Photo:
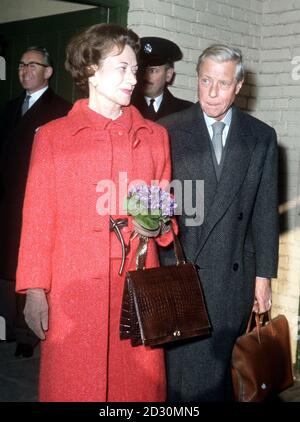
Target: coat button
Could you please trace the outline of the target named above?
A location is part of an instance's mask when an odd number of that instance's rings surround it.
[[[238,220],[242,220],[243,218],[243,212],[240,212],[238,215]]]
[[[233,266],[233,271],[237,271],[239,267],[239,264],[238,263],[234,263]]]

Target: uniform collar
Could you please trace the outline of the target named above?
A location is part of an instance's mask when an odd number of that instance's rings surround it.
[[[160,95],[154,98],[146,96],[144,96],[146,102],[149,107],[151,99],[153,99],[155,100],[153,106],[156,112],[157,112],[160,106],[163,99],[164,92],[163,94],[163,91]]]

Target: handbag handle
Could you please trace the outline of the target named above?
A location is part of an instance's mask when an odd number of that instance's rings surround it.
[[[145,236],[139,235],[140,242],[137,250],[136,259],[136,269],[145,269],[145,264],[148,246],[148,240],[149,238]],[[176,260],[176,265],[180,265],[185,264],[185,260],[183,252],[182,247],[178,238],[173,229],[172,225],[169,227],[173,237],[173,246],[175,254]]]
[[[259,314],[252,311],[247,325],[246,334],[250,333],[252,331],[252,327],[253,315],[255,318],[255,323],[257,330],[257,332],[258,342],[261,343],[260,328],[268,323],[270,324],[271,328],[272,336],[273,334],[273,330],[270,310],[268,310],[268,311],[260,315]]]

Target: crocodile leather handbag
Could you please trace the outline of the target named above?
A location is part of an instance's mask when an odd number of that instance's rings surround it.
[[[124,287],[120,325],[120,339],[130,339],[132,346],[137,346],[142,344],[146,346],[155,346],[178,340],[183,340],[197,336],[210,335],[210,325],[198,272],[193,264],[185,262],[181,246],[177,237],[173,231],[173,243],[178,265],[144,269],[148,238],[140,236],[140,245],[137,254],[137,270],[127,272]]]
[[[270,312],[260,316],[252,314],[249,320],[246,333],[238,338],[234,346],[231,364],[231,370],[235,400],[241,402],[261,402],[273,397],[293,384],[293,376],[290,341],[289,328],[288,321],[284,315],[279,315],[271,320],[270,316]],[[256,323],[251,331],[251,324],[254,317]]]

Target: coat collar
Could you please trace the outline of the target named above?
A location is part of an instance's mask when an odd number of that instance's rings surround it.
[[[160,106],[156,114],[156,121],[179,110],[174,109],[174,101],[177,100],[169,90],[166,87],[163,92],[162,102],[161,100]],[[147,116],[149,114],[147,101],[142,93],[136,88],[133,92],[132,100],[132,104],[139,110],[143,116]],[[170,114],[170,108],[173,110]]]
[[[107,131],[112,127],[118,126],[123,128],[126,132],[131,134],[133,139],[136,140],[137,135],[140,131],[145,130],[151,134],[153,130],[150,122],[144,119],[135,107],[131,106],[125,107],[122,108],[123,114],[118,119],[114,120],[109,119],[92,110],[88,106],[88,99],[83,99],[76,101],[73,107],[68,114],[68,119],[70,127],[71,133],[74,136],[83,129],[90,129],[98,134],[102,132],[104,136],[96,137],[99,139],[107,139]],[[138,144],[134,141],[133,145],[134,147]]]

